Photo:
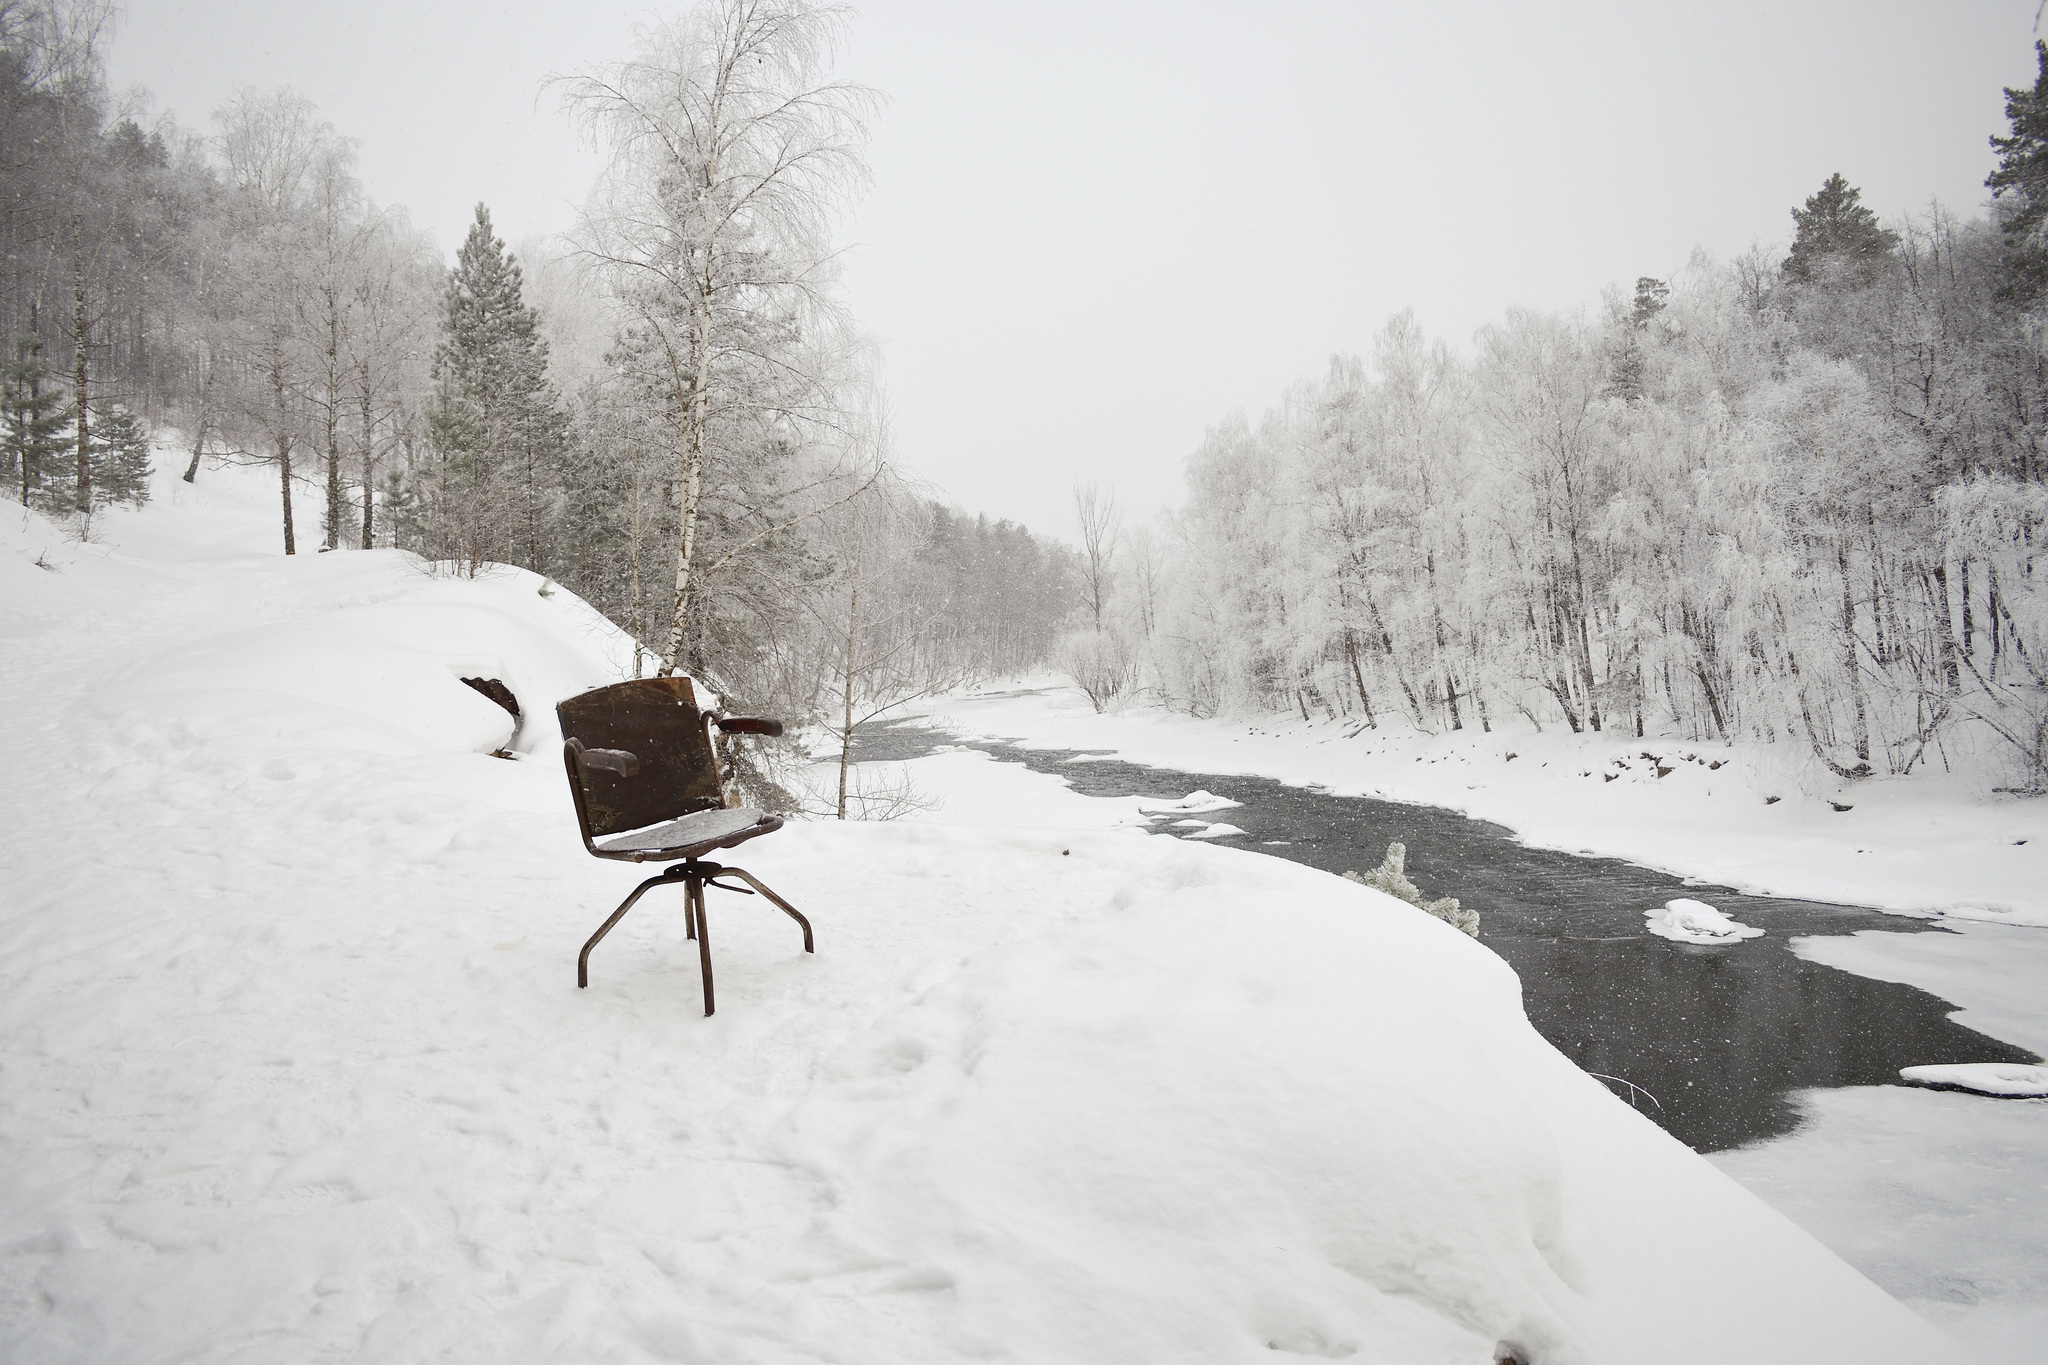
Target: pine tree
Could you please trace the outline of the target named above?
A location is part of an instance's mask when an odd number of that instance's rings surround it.
[[[74,420],[68,409],[61,407],[61,390],[44,386],[52,372],[42,359],[40,343],[31,329],[24,328],[15,342],[13,361],[4,373],[4,413],[0,413],[0,458],[4,458],[8,484],[25,505],[40,505],[49,501],[43,487],[45,477],[63,473],[62,458],[72,450],[67,434]]]
[[[2003,297],[2024,307],[2048,288],[2048,210],[2048,43],[2036,40],[2039,75],[2031,90],[2006,88],[2006,111],[2012,131],[2009,137],[1994,136],[1989,140],[2001,159],[1985,183],[1995,194],[1997,219],[2004,239],[2003,279],[2000,292]]]
[[[1789,277],[1806,283],[1835,274],[1857,283],[1868,283],[1897,247],[1897,235],[1881,227],[1874,212],[1860,204],[1860,192],[1838,173],[1831,175],[1816,194],[1806,199],[1804,209],[1792,209],[1797,235],[1782,270]]]
[[[522,302],[522,271],[493,232],[488,209],[480,203],[444,298],[443,336],[434,358],[435,391],[428,414],[429,434],[442,462],[427,481],[419,524],[427,528],[427,552],[475,567],[488,559],[518,563],[539,572],[549,572],[551,526],[568,439],[568,419],[547,376],[547,347],[537,330],[537,313]]]
[[[123,502],[138,506],[149,500],[150,448],[148,432],[139,418],[127,409],[108,402],[94,403],[90,461],[92,503],[97,508]]]

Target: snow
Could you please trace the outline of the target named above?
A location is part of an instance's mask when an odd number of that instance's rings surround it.
[[[276,556],[269,480],[208,472],[196,489],[165,479],[150,510],[109,515],[101,544],[70,544],[32,517],[0,517],[0,712],[12,774],[0,822],[0,1304],[0,1357],[12,1360],[941,1361],[1227,1361],[1291,1354],[1417,1362],[1486,1361],[1502,1342],[1539,1362],[1934,1362],[1959,1358],[1923,1321],[1570,1064],[1527,1026],[1514,974],[1490,951],[1409,905],[1256,853],[1138,835],[1134,801],[1097,801],[968,749],[906,764],[938,806],[895,824],[796,823],[746,847],[744,864],[811,916],[819,952],[755,898],[711,896],[721,1012],[704,1019],[677,898],[657,889],[593,954],[590,990],[573,986],[576,948],[644,870],[591,860],[579,844],[548,726],[558,696],[631,667],[621,641],[568,594],[524,575],[441,579],[398,553]],[[505,761],[506,722],[458,681],[483,669],[512,685],[528,718]]]
[[[2048,1098],[2048,1067],[2007,1064],[1973,1064],[1925,1065],[1903,1067],[1900,1074],[1907,1082],[1928,1087],[1958,1089],[1990,1096],[2036,1098]]]
[[[1568,732],[1557,725],[1536,734],[1522,718],[1502,719],[1491,733],[1472,729],[1431,736],[1390,720],[1374,731],[1347,720],[1193,718],[1142,705],[1098,715],[1077,691],[1050,678],[1029,685],[918,703],[938,726],[970,737],[1010,739],[1031,747],[1113,753],[1124,762],[1206,774],[1258,774],[1297,785],[1443,807],[1506,826],[1531,846],[1616,857],[1750,893],[1850,903],[1906,914],[2048,927],[2048,801],[1995,794],[1985,773],[1921,769],[1908,779],[1883,777],[1820,787],[1786,747]]]
[[[1244,835],[1246,831],[1239,827],[1226,823],[1216,823],[1183,837],[1193,839],[1218,839]]]
[[[1668,902],[1663,908],[1644,911],[1649,933],[1680,942],[1711,945],[1734,943],[1745,939],[1764,936],[1763,929],[1739,923],[1711,906],[1694,899],[1680,898]]]
[[[1192,813],[1211,812],[1240,807],[1242,803],[1215,795],[1204,790],[1198,790],[1183,797],[1170,799],[1140,798],[1137,804],[1137,810],[1149,813]]]

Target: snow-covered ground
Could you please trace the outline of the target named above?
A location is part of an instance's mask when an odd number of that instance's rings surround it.
[[[2048,801],[1998,797],[1962,779],[1932,776],[1805,795],[1767,753],[1566,735],[1344,736],[1325,723],[1201,721],[1138,708],[1100,716],[1073,690],[1039,679],[1033,684],[919,706],[948,731],[1206,773],[1252,773],[1347,792],[1441,805],[1508,825],[1531,844],[1610,855],[1741,888],[1941,917],[1947,932],[1796,938],[1795,952],[1844,971],[1915,985],[1957,1005],[1958,1023],[2048,1056],[2048,928],[2048,887]],[[1802,1128],[1787,1138],[1710,1158],[1889,1290],[1949,1330],[1979,1362],[2015,1365],[2041,1360],[2048,1338],[2048,1103],[1889,1087],[1804,1092]]]
[[[1329,790],[1444,807],[1508,826],[1530,845],[1616,857],[1749,892],[1856,904],[1905,913],[2048,926],[2048,801],[1993,794],[1989,772],[1920,771],[1908,779],[1881,778],[1817,788],[1786,746],[1739,746],[1573,734],[1556,725],[1538,735],[1519,717],[1488,735],[1475,729],[1428,737],[1398,722],[1363,732],[1354,724],[1282,716],[1255,722],[1191,718],[1144,706],[1097,715],[1077,690],[1045,680],[919,704],[913,709],[965,737],[1014,738],[1027,746],[1092,751],[1129,762],[1211,774],[1255,774]]]
[[[1582,1075],[1529,1029],[1506,964],[1446,924],[1363,887],[1249,852],[1134,833],[1135,803],[1088,801],[1054,781],[962,751],[916,765],[940,809],[894,825],[799,823],[736,857],[811,914],[819,953],[756,900],[712,897],[721,1012],[704,1019],[675,901],[644,903],[595,953],[590,991],[574,988],[575,949],[640,870],[589,860],[575,839],[548,704],[618,673],[621,642],[577,600],[524,574],[451,581],[394,552],[278,556],[268,482],[223,472],[104,521],[98,544],[74,545],[14,508],[0,509],[0,740],[9,770],[0,825],[0,1359],[11,1361],[1223,1361],[1309,1357],[1486,1365],[1506,1342],[1522,1362],[1931,1362],[1957,1358],[1937,1334],[1783,1217]],[[475,672],[511,683],[530,715],[522,730],[457,680]]]

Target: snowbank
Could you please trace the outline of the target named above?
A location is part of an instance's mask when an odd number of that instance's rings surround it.
[[[595,863],[579,848],[557,765],[488,758],[500,722],[462,701],[458,672],[494,661],[533,714],[554,689],[618,672],[586,618],[519,582],[432,580],[396,555],[267,556],[263,504],[224,479],[109,526],[109,547],[63,547],[65,583],[0,577],[0,593],[75,592],[93,614],[21,606],[38,646],[0,661],[0,700],[14,772],[0,829],[11,894],[0,918],[0,1357],[24,1360],[456,1360],[1231,1361],[1282,1354],[1482,1363],[1505,1341],[1527,1362],[1930,1362],[1954,1358],[1932,1329],[1571,1065],[1527,1026],[1514,974],[1488,950],[1408,904],[1260,855],[1115,830],[1135,813],[965,752],[922,764],[944,806],[920,822],[797,825],[745,849],[744,863],[811,915],[819,953],[752,898],[712,898],[722,1010],[703,1019],[677,904],[644,903],[594,955],[591,990],[574,988],[575,949],[642,870]]]

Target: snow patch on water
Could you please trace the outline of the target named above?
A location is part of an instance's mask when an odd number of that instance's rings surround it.
[[[1136,805],[1140,811],[1162,813],[1196,813],[1211,812],[1240,807],[1243,803],[1219,796],[1204,790],[1198,790],[1181,798],[1175,799],[1157,799],[1141,798]]]
[[[1676,941],[1698,944],[1724,944],[1764,935],[1764,929],[1742,924],[1703,902],[1686,898],[1669,901],[1662,909],[1645,910],[1646,928],[1650,933]]]

